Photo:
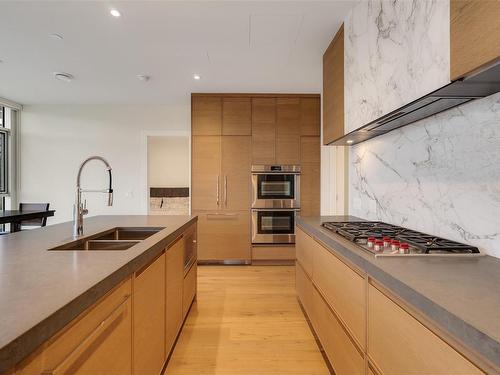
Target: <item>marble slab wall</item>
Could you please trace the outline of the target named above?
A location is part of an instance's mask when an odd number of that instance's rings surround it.
[[[471,102],[355,146],[350,150],[350,213],[370,220],[380,220],[475,245],[492,256],[500,257],[500,93],[489,97]]]
[[[354,7],[345,19],[344,28],[345,41],[344,45],[345,83],[344,93],[345,99],[345,131],[350,132],[448,83],[450,66],[449,33],[449,0],[363,0]]]

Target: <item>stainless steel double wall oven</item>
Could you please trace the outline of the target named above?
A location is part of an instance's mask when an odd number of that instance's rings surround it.
[[[254,165],[252,168],[252,244],[291,244],[295,243],[295,218],[300,209],[300,166],[292,165]]]

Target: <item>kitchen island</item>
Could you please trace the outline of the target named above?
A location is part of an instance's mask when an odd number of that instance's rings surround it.
[[[351,216],[297,218],[297,291],[302,304],[327,352],[332,348],[337,352],[348,347],[345,356],[352,355],[353,360],[345,362],[330,359],[336,371],[341,373],[346,369],[353,373],[385,374],[404,370],[408,373],[423,371],[435,373],[482,373],[497,373],[500,368],[500,265],[500,259],[487,256],[424,256],[376,257],[343,237],[322,227],[322,222],[357,221],[363,220]],[[325,316],[331,313],[332,318],[327,325],[334,331],[325,331]],[[337,330],[331,328],[333,323],[337,324]]]
[[[119,307],[124,309],[119,322],[125,321],[124,338],[136,341],[141,338],[137,333],[141,327],[139,306],[134,305],[135,301],[151,302],[149,297],[163,298],[163,302],[151,307],[158,310],[158,320],[161,324],[162,340],[168,339],[156,359],[163,364],[181,327],[179,320],[185,317],[196,292],[196,262],[189,264],[189,270],[185,269],[185,249],[196,245],[196,216],[98,216],[85,219],[85,237],[91,237],[114,228],[152,229],[152,234],[125,250],[49,250],[73,241],[72,234],[72,223],[68,222],[30,231],[25,231],[0,237],[0,373],[13,370],[23,373],[24,367],[37,367],[39,363],[50,362],[47,357],[53,337],[71,333],[71,329],[76,327],[76,336],[80,335],[81,343],[75,342],[74,347],[61,357],[54,366],[64,368],[67,363],[98,330],[99,326],[82,329],[82,322],[116,293],[121,293],[118,307],[111,306],[108,316],[116,315]],[[126,344],[125,352],[135,356],[134,367],[142,361],[152,363],[155,359],[141,357],[141,353],[132,352],[132,342]],[[131,372],[132,359],[126,358],[125,372]],[[165,300],[170,298],[175,311],[166,308]],[[30,362],[24,365],[21,361],[31,355]],[[130,316],[132,308],[136,312],[133,321]],[[55,368],[42,368],[41,371],[53,371]],[[97,319],[98,324],[105,325],[106,321]],[[175,317],[174,328],[168,323]],[[132,324],[137,334],[132,338]],[[25,373],[36,373],[40,368]],[[150,321],[144,327],[151,329]]]

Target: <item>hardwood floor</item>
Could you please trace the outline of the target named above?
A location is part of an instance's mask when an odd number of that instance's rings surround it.
[[[197,300],[192,307],[166,370],[167,375],[190,374],[330,374],[297,301],[295,290],[295,271],[293,266],[199,266],[198,271],[198,295]]]

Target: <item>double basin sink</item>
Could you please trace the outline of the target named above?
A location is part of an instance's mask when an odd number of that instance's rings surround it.
[[[164,229],[164,227],[116,227],[91,236],[79,239],[50,249],[48,251],[89,251],[122,250],[126,250]]]

